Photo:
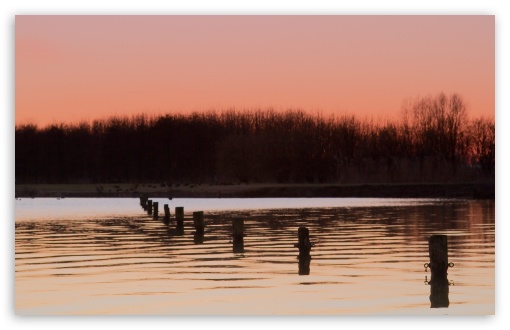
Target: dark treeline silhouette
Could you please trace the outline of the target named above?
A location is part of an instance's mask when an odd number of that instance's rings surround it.
[[[75,183],[154,182],[170,184],[187,182],[202,183],[270,182],[291,183],[324,183],[459,182],[464,181],[493,180],[495,163],[495,128],[494,119],[481,118],[469,119],[462,98],[458,95],[440,95],[421,98],[405,104],[402,117],[395,121],[379,122],[359,119],[353,116],[327,117],[297,111],[277,112],[272,110],[195,113],[188,115],[176,114],[153,117],[145,115],[109,119],[71,125],[62,124],[39,128],[34,125],[19,125],[15,131],[15,165],[16,183]]]

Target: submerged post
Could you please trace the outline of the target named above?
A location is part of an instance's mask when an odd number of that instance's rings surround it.
[[[149,216],[152,215],[152,210],[153,204],[152,200],[147,200],[147,212]]]
[[[178,229],[182,229],[184,226],[183,222],[184,220],[184,207],[176,207],[175,210],[175,214],[176,218],[177,226]]]
[[[157,202],[153,202],[153,219],[158,219],[158,207],[159,203]]]
[[[194,234],[194,243],[197,244],[202,244],[204,240],[204,231],[205,227],[204,218],[204,212],[202,211],[195,211],[197,212],[193,212],[193,219],[195,230],[196,230]]]
[[[244,219],[233,219],[232,223],[233,235],[232,233],[233,241],[233,247],[234,253],[243,253],[244,251]]]
[[[310,263],[311,259],[310,252],[312,245],[309,239],[309,231],[307,227],[301,226],[298,230],[298,243],[294,246],[299,248],[298,263],[299,268],[298,275],[310,275]]]
[[[302,256],[310,255],[310,251],[312,246],[309,239],[309,231],[307,227],[300,226],[298,230],[298,241],[297,246],[299,249],[299,255]]]
[[[163,221],[165,225],[168,225],[170,221],[170,212],[168,204],[164,204],[164,217]]]
[[[193,212],[193,218],[194,224],[196,231],[197,234],[202,235],[204,234],[205,223],[204,222],[204,212],[202,211],[195,211],[197,212]]]

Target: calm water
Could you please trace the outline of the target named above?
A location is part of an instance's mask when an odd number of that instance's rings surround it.
[[[184,231],[177,231],[174,220],[168,226],[147,216],[136,199],[24,199],[16,201],[15,250],[15,306],[18,314],[134,314],[216,315],[371,314],[424,315],[451,314],[495,314],[495,201],[408,199],[212,199],[158,199],[161,219],[163,204],[168,203],[174,217],[174,206],[184,206],[186,215]],[[448,270],[449,290],[442,293],[448,304],[448,308],[431,308],[430,271],[425,270],[424,263],[428,262],[428,237],[433,234],[448,234],[449,261],[455,265]],[[299,226],[308,226],[313,246],[309,265],[298,260],[297,233]],[[232,246],[232,220],[239,218],[245,221],[244,245]],[[191,212],[196,210],[205,211],[206,229],[203,238],[195,236]]]

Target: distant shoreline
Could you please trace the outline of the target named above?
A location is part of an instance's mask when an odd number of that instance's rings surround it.
[[[294,197],[299,198],[328,197],[405,198],[456,198],[495,199],[495,183],[422,183],[400,184],[259,184],[261,183],[222,185],[196,184],[168,186],[155,184],[29,184],[20,184],[15,186],[15,198],[40,197],[76,197],[85,198],[108,197],[139,197],[145,195],[149,197],[186,198],[265,198]]]

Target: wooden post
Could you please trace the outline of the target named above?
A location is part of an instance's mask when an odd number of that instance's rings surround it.
[[[309,231],[307,227],[302,226],[298,228],[298,243],[294,246],[299,248],[298,262],[299,270],[298,275],[310,275],[310,265],[311,259],[310,252],[312,245],[309,239]]]
[[[244,253],[244,219],[233,219],[232,223],[233,235],[232,233],[233,239],[233,249],[234,253]]]
[[[431,235],[428,240],[429,246],[429,253],[430,261],[429,266],[431,270],[431,281],[433,281],[435,277],[447,277],[448,260],[447,235]]]
[[[204,212],[202,211],[195,211],[197,212],[193,212],[193,218],[194,224],[196,231],[197,234],[202,235],[204,234],[205,223],[204,222]]]
[[[233,227],[233,240],[236,241],[243,241],[244,237],[244,219],[233,219],[232,223]]]
[[[168,225],[170,221],[170,212],[168,204],[164,204],[164,219],[163,221],[165,225]]]
[[[147,200],[147,212],[149,216],[152,215],[152,205],[153,207],[152,203],[153,204],[152,200]]]
[[[449,285],[447,277],[447,271],[449,266],[448,259],[448,252],[447,235],[431,235],[428,240],[429,246],[429,256],[430,260],[429,267],[431,271],[431,279],[429,283],[431,287],[430,298],[431,308],[444,308],[449,306]]]
[[[158,219],[158,207],[159,203],[157,202],[153,202],[153,219]]]
[[[140,196],[140,204],[142,208],[146,211],[147,209],[147,197],[145,196]]]
[[[300,226],[298,230],[298,242],[296,246],[299,248],[299,255],[302,256],[309,256],[312,245],[310,242],[309,237],[309,231],[307,227]]]
[[[184,220],[184,207],[176,207],[175,209],[175,213],[177,225],[178,230],[180,228],[181,230],[184,226],[183,222]]]

